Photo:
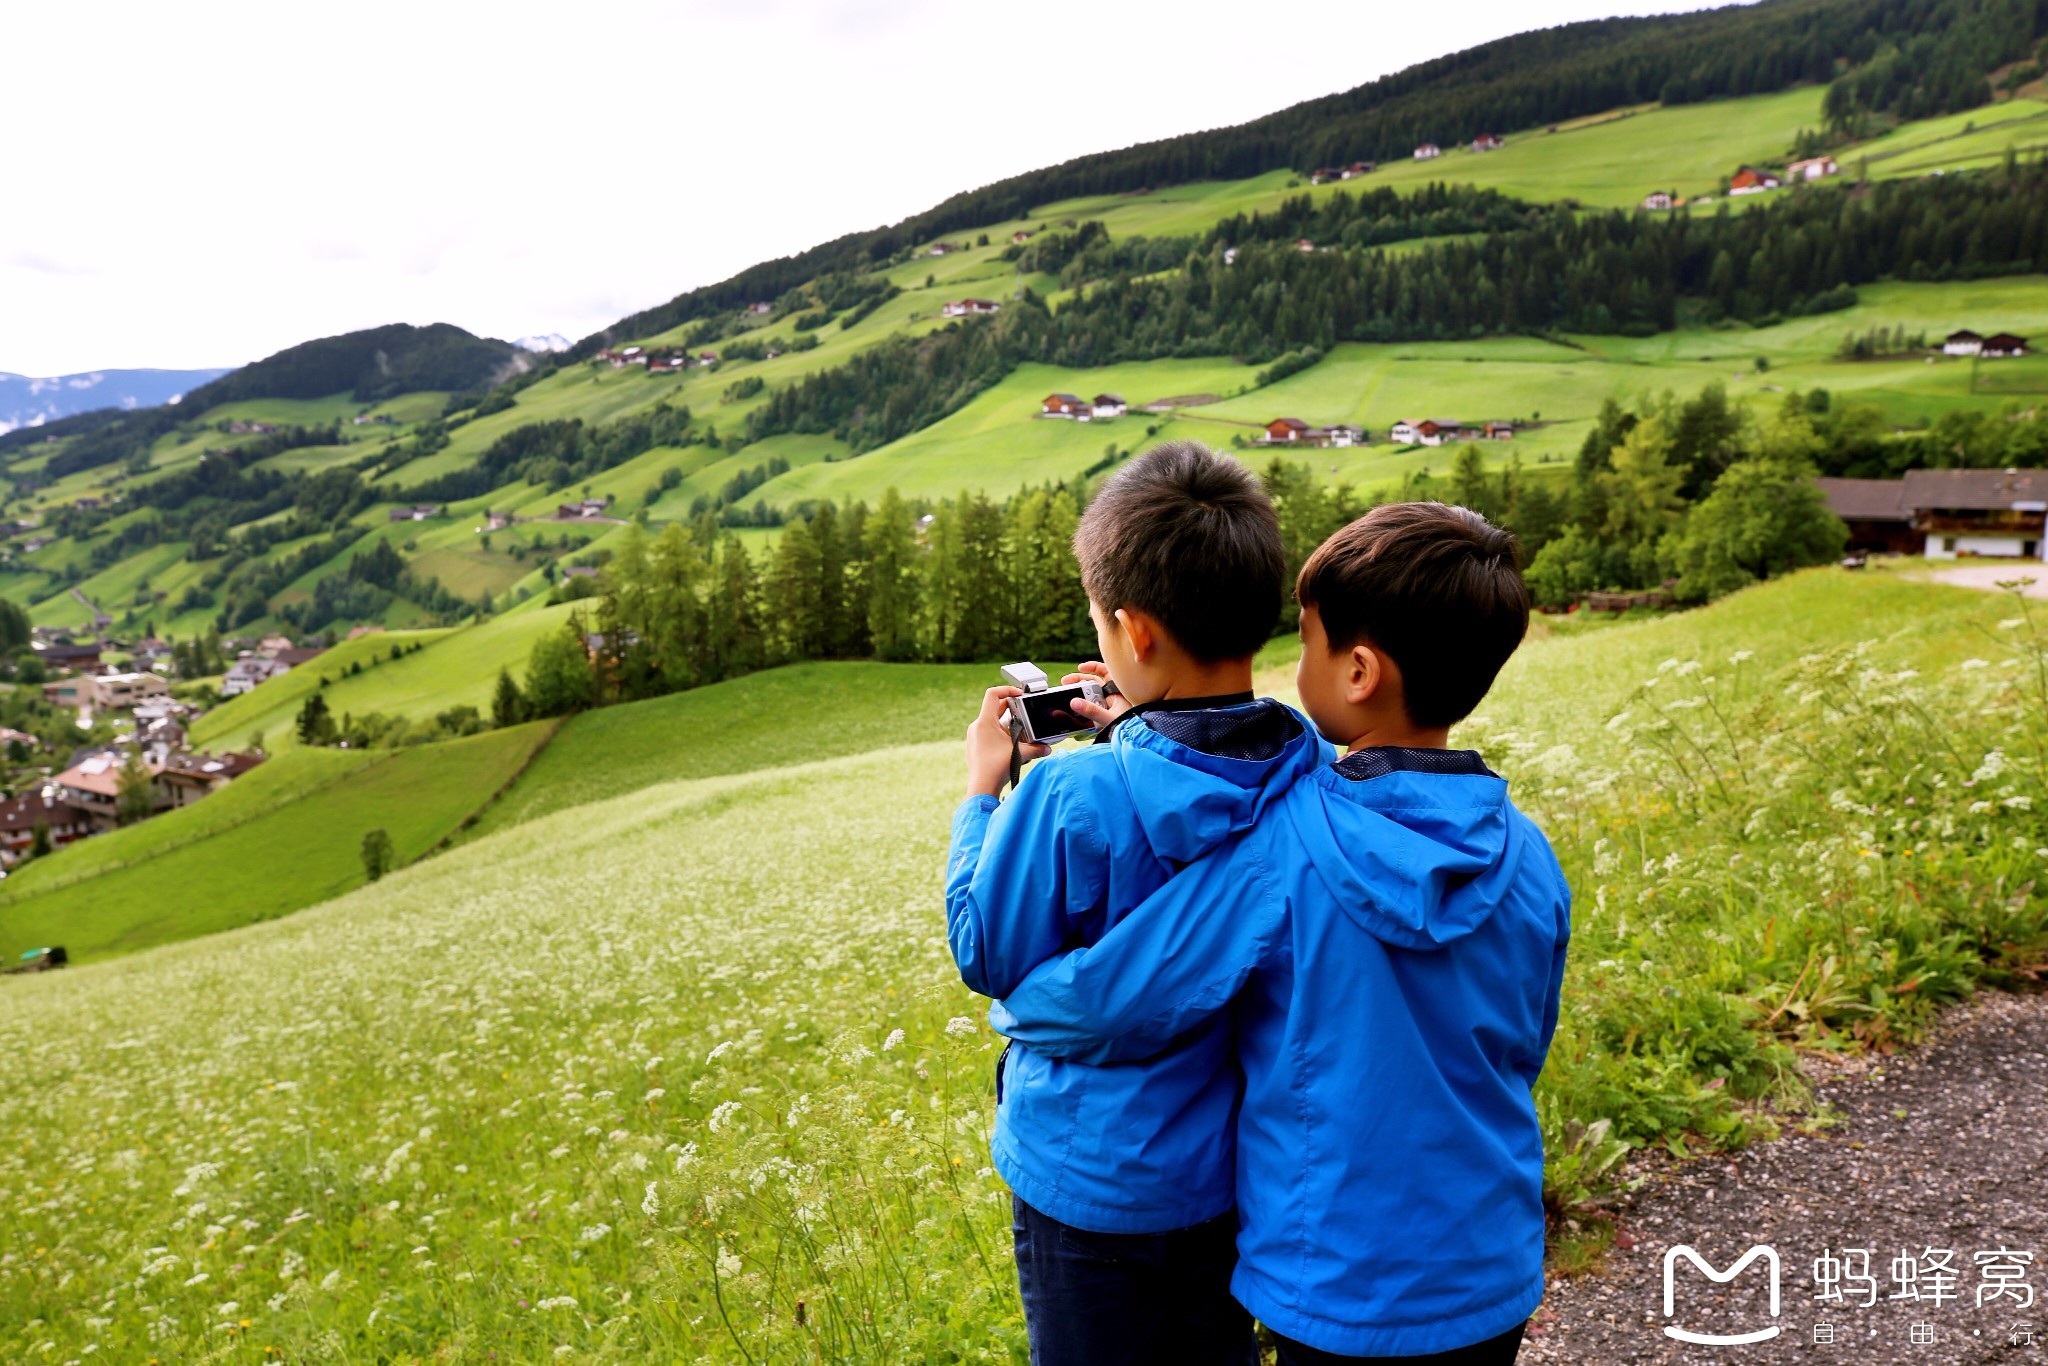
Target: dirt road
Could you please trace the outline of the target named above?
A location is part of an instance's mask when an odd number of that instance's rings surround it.
[[[1922,1363],[2048,1363],[2048,992],[2020,996],[1992,993],[1954,1012],[1931,1040],[1906,1055],[1843,1069],[1816,1089],[1842,1122],[1816,1135],[1790,1135],[1732,1159],[1686,1165],[1637,1192],[1623,1216],[1624,1239],[1600,1274],[1554,1284],[1520,1360],[1525,1363]],[[1774,1248],[1782,1264],[1781,1313],[1770,1316],[1766,1258],[1719,1285],[1682,1257],[1673,1272],[1674,1315],[1664,1316],[1664,1253],[1684,1244],[1724,1273],[1754,1245]],[[1667,1325],[1706,1335],[1780,1330],[1769,1340],[1742,1346],[1691,1346],[1666,1336]]]

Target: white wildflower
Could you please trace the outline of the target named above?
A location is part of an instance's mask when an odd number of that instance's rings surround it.
[[[732,1253],[721,1244],[716,1259],[717,1272],[721,1277],[729,1279],[738,1276],[743,1271],[743,1264],[738,1256]]]
[[[890,1051],[903,1044],[906,1038],[905,1031],[900,1028],[895,1028],[887,1035],[882,1045],[882,1052]]]
[[[738,1101],[725,1101],[716,1106],[707,1120],[707,1127],[714,1133],[722,1131],[727,1125],[732,1123],[742,1108]]]
[[[655,1218],[659,1216],[660,1210],[660,1201],[658,1193],[658,1182],[649,1181],[646,1185],[641,1207],[643,1214],[649,1218]]]
[[[945,1027],[945,1033],[949,1036],[959,1037],[973,1035],[976,1031],[975,1021],[968,1017],[951,1017]]]
[[[535,1304],[535,1311],[551,1311],[565,1309],[574,1309],[578,1307],[578,1302],[574,1297],[564,1295],[542,1299]]]

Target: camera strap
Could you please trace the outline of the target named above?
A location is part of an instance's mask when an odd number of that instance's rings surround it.
[[[1011,747],[1009,766],[1009,786],[1013,795],[1019,783],[1022,769],[1021,748],[1019,738],[1014,728],[1010,733]]]

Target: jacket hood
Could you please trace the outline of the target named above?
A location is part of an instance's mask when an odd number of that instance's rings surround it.
[[[1117,726],[1109,745],[1123,776],[1133,810],[1148,845],[1159,857],[1182,864],[1193,861],[1238,832],[1248,828],[1297,781],[1327,762],[1333,752],[1305,718],[1273,699],[1261,699],[1241,706],[1216,710],[1256,719],[1276,711],[1285,713],[1293,731],[1272,758],[1242,759],[1210,753],[1169,737],[1149,724],[1152,714],[1134,715]]]
[[[1376,938],[1401,948],[1431,950],[1459,940],[1483,925],[1505,896],[1520,856],[1509,815],[1506,783],[1469,751],[1366,750],[1320,770],[1293,788],[1284,807],[1316,872],[1348,917]]]

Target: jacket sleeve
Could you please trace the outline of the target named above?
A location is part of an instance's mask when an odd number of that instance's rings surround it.
[[[1034,763],[1007,803],[976,796],[963,803],[954,818],[946,888],[949,945],[964,984],[977,993],[997,997],[1013,989],[1030,970],[1073,944],[1083,916],[1105,899],[1110,858],[1091,811],[1073,797],[1064,759]]]
[[[1090,947],[1075,950],[1037,969],[990,1010],[991,1025],[999,1032],[1040,1053],[1094,1063],[1138,1059],[1162,1051],[1174,1037],[1225,1008],[1250,976],[1274,951],[1280,938],[1281,904],[1250,844],[1239,840],[1176,875]]]
[[[1570,915],[1570,888],[1559,871],[1558,931],[1549,972],[1539,1043],[1527,1073],[1530,1084],[1534,1084],[1544,1065],[1554,1037],[1561,1010],[1561,993],[1571,932]]]

